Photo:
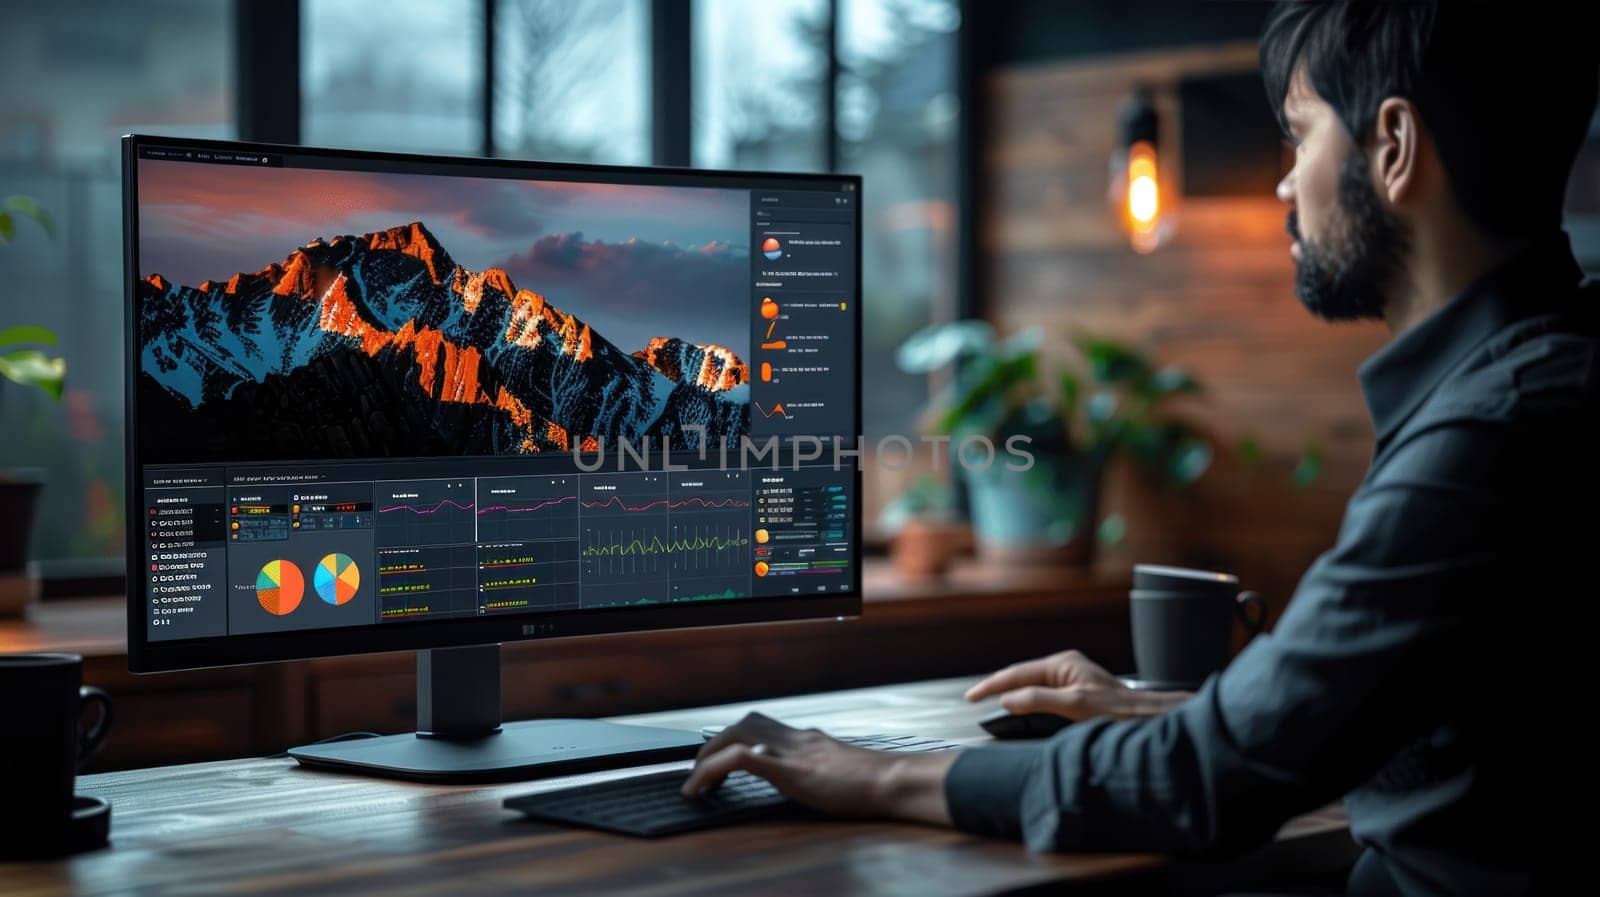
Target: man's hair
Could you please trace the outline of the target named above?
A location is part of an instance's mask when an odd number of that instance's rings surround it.
[[[1296,73],[1303,71],[1310,87],[1334,110],[1357,145],[1365,146],[1372,133],[1380,104],[1390,96],[1412,100],[1436,146],[1457,204],[1479,229],[1493,239],[1512,240],[1559,227],[1566,184],[1595,107],[1600,67],[1594,16],[1583,3],[1542,6],[1471,2],[1299,2],[1284,0],[1269,15],[1260,44],[1261,69],[1272,107],[1284,129],[1283,104]]]

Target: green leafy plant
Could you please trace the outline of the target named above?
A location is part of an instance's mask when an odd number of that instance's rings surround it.
[[[1323,448],[1313,439],[1305,444],[1290,475],[1291,484],[1296,491],[1304,490],[1315,484],[1324,470]],[[1241,437],[1236,444],[1235,453],[1241,468],[1247,472],[1252,472],[1261,467],[1265,457],[1265,452],[1258,438],[1252,433]]]
[[[1099,520],[1100,495],[1108,462],[1120,454],[1176,489],[1198,480],[1212,464],[1212,444],[1170,406],[1174,399],[1202,394],[1201,384],[1180,367],[1156,367],[1145,354],[1123,342],[1081,333],[1070,336],[1074,362],[1047,372],[1041,356],[1042,331],[1033,327],[1002,340],[985,321],[960,321],[927,328],[906,340],[896,356],[900,367],[910,373],[930,373],[951,368],[946,387],[927,409],[926,428],[949,436],[958,461],[971,436],[985,436],[1008,463],[961,468],[969,489],[969,508],[980,547],[997,557],[1046,559],[1081,565],[1091,563],[1096,544],[1115,545],[1126,537],[1126,521],[1116,515]],[[1034,461],[1017,477],[1010,456],[1026,451]]]
[[[1241,466],[1247,470],[1253,470],[1261,465],[1264,455],[1264,451],[1258,438],[1252,434],[1248,434],[1239,438],[1236,444],[1235,451]]]
[[[1210,442],[1192,425],[1168,409],[1171,399],[1202,394],[1201,384],[1179,366],[1156,367],[1145,354],[1123,342],[1082,333],[1070,337],[1080,362],[1046,377],[1039,358],[1043,332],[1033,327],[1002,341],[987,322],[969,320],[931,326],[910,337],[898,350],[897,364],[909,373],[929,373],[953,366],[952,382],[930,407],[929,429],[958,441],[972,435],[986,435],[998,445],[1015,436],[1029,437],[1028,447],[1048,468],[1076,467],[1097,478],[1107,460],[1119,452],[1175,487],[1189,486],[1205,473],[1214,458]]]
[[[0,246],[9,243],[14,236],[15,215],[21,215],[35,221],[48,236],[54,237],[54,228],[53,221],[37,204],[32,198],[20,195],[13,195],[0,202]]]
[[[1303,490],[1313,485],[1320,477],[1324,467],[1324,458],[1323,451],[1319,443],[1313,441],[1308,443],[1304,448],[1292,474],[1293,487],[1297,490]]]
[[[0,330],[0,375],[18,384],[36,387],[58,400],[63,392],[66,366],[63,358],[49,356],[41,347],[57,346],[57,336],[47,328],[34,325],[21,325]],[[54,229],[51,219],[31,198],[13,194],[0,203],[0,245],[10,243],[14,236],[16,219],[19,215],[35,221],[47,235],[53,237]]]
[[[18,384],[35,386],[53,398],[60,399],[64,389],[65,359],[49,356],[36,345],[53,346],[57,344],[55,334],[46,328],[32,325],[20,325],[0,331],[0,375]]]
[[[885,505],[878,518],[879,529],[885,536],[894,536],[910,519],[919,518],[942,520],[957,520],[954,492],[948,482],[923,472],[908,486]]]

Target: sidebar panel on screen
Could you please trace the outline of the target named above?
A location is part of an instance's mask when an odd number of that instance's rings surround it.
[[[754,563],[756,595],[799,595],[846,591],[851,587],[853,559],[851,534],[854,519],[853,468],[826,468],[754,472],[756,509]]]
[[[830,443],[836,434],[851,448],[859,434],[849,432],[854,423],[856,334],[852,306],[856,281],[854,233],[857,197],[852,192],[792,191],[756,191],[752,207],[753,333],[752,408],[751,433],[758,442],[768,436],[813,435]]]
[[[140,516],[148,523],[143,533],[147,559],[147,637],[153,640],[174,640],[226,635],[227,631],[227,544],[224,497],[220,471],[192,470],[169,470],[148,475],[145,482],[145,505]]]

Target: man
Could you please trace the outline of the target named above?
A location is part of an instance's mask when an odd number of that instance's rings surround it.
[[[1464,4],[1295,4],[1274,9],[1261,41],[1263,74],[1296,158],[1277,195],[1288,204],[1297,295],[1313,314],[1331,321],[1382,318],[1394,335],[1358,375],[1378,435],[1371,470],[1351,500],[1336,545],[1309,568],[1281,620],[1192,696],[1132,693],[1083,656],[1067,654],[1006,669],[973,688],[971,699],[997,694],[1012,711],[1051,710],[1079,720],[1046,743],[996,746],[938,755],[878,755],[754,715],[707,744],[685,789],[695,794],[740,768],[769,779],[797,801],[834,813],[901,818],[1024,840],[1034,850],[1149,850],[1226,856],[1266,843],[1286,820],[1343,796],[1362,853],[1348,884],[1356,893],[1524,893],[1552,886],[1547,863],[1573,824],[1560,819],[1563,801],[1592,791],[1572,728],[1589,707],[1581,671],[1600,571],[1592,565],[1600,511],[1600,290],[1584,286],[1561,223],[1565,184],[1596,104],[1596,30],[1568,8]]]

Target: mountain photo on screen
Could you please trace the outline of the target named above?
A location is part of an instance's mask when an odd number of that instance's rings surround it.
[[[550,453],[630,442],[697,451],[701,440],[736,442],[749,428],[747,196],[744,191],[279,168],[267,170],[144,160],[139,164],[139,281],[135,284],[142,451],[165,462]]]

